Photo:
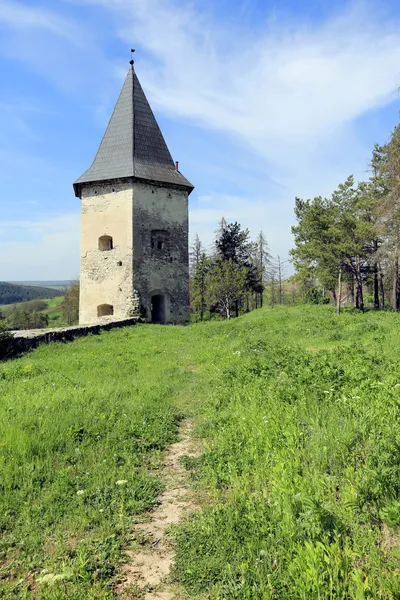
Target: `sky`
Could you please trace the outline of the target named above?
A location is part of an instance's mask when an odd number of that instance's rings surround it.
[[[0,0],[0,241],[0,281],[70,279],[79,275],[79,199],[74,197],[72,184],[91,164],[129,67],[130,47],[135,48],[135,68],[173,157],[183,174],[196,186],[189,203],[191,239],[197,232],[205,247],[211,247],[216,226],[222,216],[249,229],[253,238],[263,229],[272,254],[286,261],[292,244],[291,227],[295,222],[293,210],[295,197],[328,196],[351,173],[358,179],[368,178],[368,166],[374,142],[384,143],[399,120],[400,56],[400,5],[397,0],[344,1],[338,0],[63,0]]]

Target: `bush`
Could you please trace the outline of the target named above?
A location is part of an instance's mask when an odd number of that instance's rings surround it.
[[[309,289],[306,295],[306,301],[311,304],[329,304],[330,302],[330,298],[328,297],[324,297],[321,290],[317,288],[314,287]]]
[[[10,351],[11,347],[10,343],[12,338],[12,335],[7,331],[6,330],[2,324],[1,322],[0,325],[0,360],[4,360],[8,355]]]

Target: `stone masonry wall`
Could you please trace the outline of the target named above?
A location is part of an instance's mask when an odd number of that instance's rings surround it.
[[[136,182],[133,185],[133,283],[139,294],[139,302],[146,318],[151,319],[151,297],[156,294],[164,295],[166,300],[166,323],[183,324],[189,322],[189,281],[188,258],[188,193],[183,190]],[[158,248],[159,241],[162,247]]]
[[[132,227],[132,183],[115,180],[111,183],[83,185],[81,204],[81,231],[80,316],[79,320],[82,325],[101,322],[107,317],[98,317],[97,310],[98,305],[107,304],[113,306],[114,311],[113,315],[114,319],[124,319],[137,313],[132,275],[132,254],[133,250]],[[113,246],[112,250],[99,250],[99,238],[105,235],[112,237]]]
[[[74,326],[63,328],[32,330],[18,331],[12,332],[13,336],[7,343],[9,351],[7,353],[8,356],[16,355],[34,348],[43,343],[46,343],[71,341],[75,338],[85,336],[89,334],[96,334],[103,330],[107,331],[114,328],[118,328],[137,324],[136,323],[141,320],[137,318],[131,318],[123,320],[115,321],[110,321],[100,324],[85,326]]]

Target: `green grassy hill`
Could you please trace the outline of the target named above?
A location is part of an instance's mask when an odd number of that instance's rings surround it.
[[[82,338],[71,343],[43,346],[20,359],[0,364],[0,531],[0,597],[59,599],[114,598],[123,548],[140,546],[133,529],[134,517],[152,506],[161,486],[157,474],[163,450],[175,439],[180,418],[191,417],[197,425],[196,434],[204,439],[205,451],[201,458],[185,462],[202,503],[202,511],[173,531],[177,544],[175,577],[193,598],[284,599],[325,599],[400,598],[400,425],[399,316],[393,313],[342,314],[339,319],[330,307],[306,307],[263,309],[231,322],[207,322],[185,327],[141,325]]]
[[[29,313],[36,312],[41,314],[48,315],[48,327],[51,328],[65,325],[62,315],[60,304],[64,301],[64,296],[58,296],[51,298],[43,298],[20,303],[0,305],[0,312],[3,316],[5,318],[9,317],[11,313],[17,309],[22,309]]]
[[[29,285],[22,285],[5,282],[0,282],[0,304],[5,305],[45,298],[53,298],[62,295],[62,291],[59,289],[51,289],[51,288]]]

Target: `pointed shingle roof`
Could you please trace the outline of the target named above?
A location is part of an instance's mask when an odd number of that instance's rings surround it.
[[[75,195],[79,197],[82,184],[119,178],[133,177],[138,179],[182,187],[191,192],[194,186],[179,172],[175,169],[175,165],[162,134],[135,72],[132,65],[128,73],[108,125],[93,162],[89,169],[74,182]]]

